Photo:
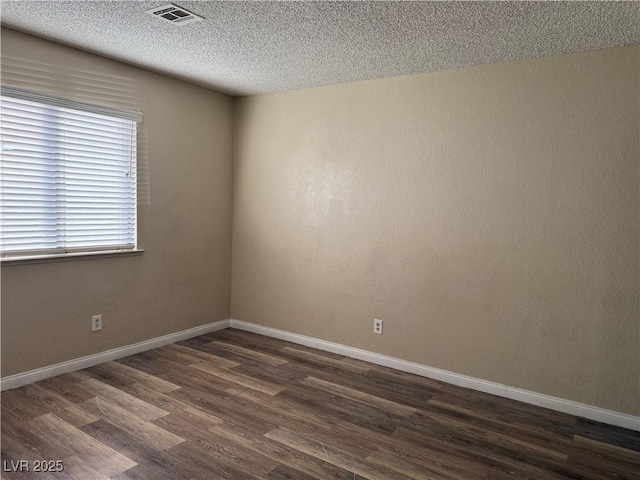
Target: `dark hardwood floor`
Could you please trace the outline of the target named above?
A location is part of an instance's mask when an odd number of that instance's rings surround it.
[[[267,479],[278,480],[345,479],[397,480],[418,479],[640,479],[640,433],[601,424],[269,338],[229,329],[39,382],[2,393],[2,479],[156,480],[173,479]],[[34,473],[37,460],[63,461],[63,472]],[[26,460],[29,472],[6,471],[19,469],[19,460]]]

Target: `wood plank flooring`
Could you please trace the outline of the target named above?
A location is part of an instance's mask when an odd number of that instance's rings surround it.
[[[613,427],[293,344],[232,329],[228,329],[1,393],[3,479],[154,480],[269,479],[273,480],[352,479],[389,480],[428,479],[436,480],[579,479],[640,479],[640,433]],[[64,471],[41,473],[32,471],[37,460],[62,460]],[[26,460],[30,471],[14,471],[20,460]]]

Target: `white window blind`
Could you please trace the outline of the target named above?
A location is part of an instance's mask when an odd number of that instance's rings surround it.
[[[2,87],[0,128],[1,127],[2,157],[0,167],[0,248],[3,258],[115,250],[127,250],[136,248],[136,121],[140,119],[132,112],[122,112],[39,95],[34,93]]]

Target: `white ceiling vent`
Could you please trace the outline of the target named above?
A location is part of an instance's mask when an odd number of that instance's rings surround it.
[[[167,4],[162,6],[156,7],[146,11],[148,14],[176,25],[183,25],[203,20],[203,17],[194,14],[183,8],[173,4]]]

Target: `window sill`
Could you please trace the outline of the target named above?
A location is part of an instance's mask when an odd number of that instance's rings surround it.
[[[133,250],[116,250],[93,252],[84,252],[64,254],[41,255],[35,256],[25,256],[9,258],[3,258],[0,262],[2,267],[32,264],[62,262],[67,261],[78,260],[102,258],[128,256],[134,256],[141,255],[145,249],[135,249]]]

